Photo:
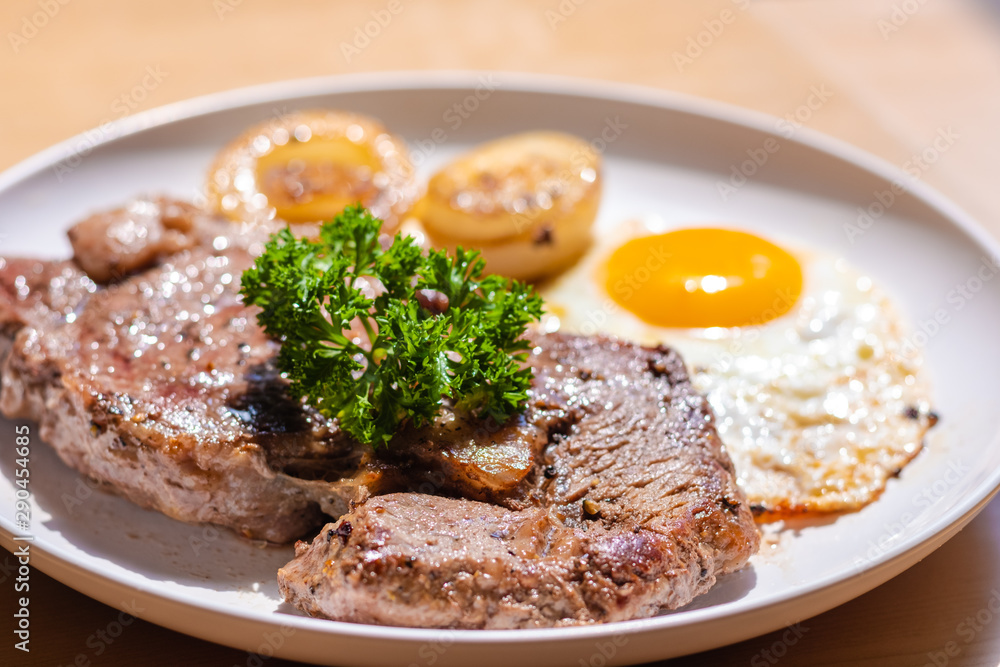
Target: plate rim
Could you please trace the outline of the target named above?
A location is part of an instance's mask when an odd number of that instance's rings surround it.
[[[503,91],[548,95],[573,95],[595,99],[645,105],[673,112],[680,112],[775,135],[776,116],[727,103],[640,85],[584,78],[497,70],[407,70],[325,76],[279,81],[217,92],[171,103],[113,121],[97,142],[88,137],[94,130],[84,131],[24,159],[0,173],[0,192],[7,192],[71,156],[88,154],[93,150],[143,132],[201,116],[300,97],[377,91],[414,92],[430,89],[472,90],[483,76],[504,77]],[[601,638],[622,634],[642,634],[775,612],[763,633],[789,625],[784,616],[799,598],[847,587],[851,580],[833,573],[795,590],[795,595],[773,593],[763,597],[748,609],[722,614],[717,606],[691,610],[678,614],[606,624],[576,627],[509,630],[450,630],[357,624],[290,615],[263,618],[252,609],[235,609],[217,602],[203,603],[202,611],[246,622],[283,625],[325,634],[349,635],[357,639],[385,639],[426,642],[446,637],[456,643],[473,644],[509,641],[528,643]],[[960,531],[1000,490],[1000,467],[958,501],[952,511],[925,526],[856,573],[868,579],[861,592],[832,594],[830,604],[816,605],[808,616],[819,614],[871,590],[918,562]],[[110,574],[90,570],[31,544],[42,557],[40,570],[74,589],[69,579],[74,572],[106,587],[106,595],[85,594],[118,609],[111,593],[122,588],[167,603],[189,606],[190,601],[179,595],[150,588],[142,590]],[[789,141],[844,161],[889,183],[899,179],[905,172],[888,161],[847,142],[809,128],[799,128]],[[980,249],[1000,257],[1000,242],[953,201],[923,181],[907,182],[907,192],[944,217],[953,228],[963,233]],[[0,544],[11,551],[16,547],[14,525],[5,517],[0,517]],[[759,625],[747,624],[746,633],[731,633],[729,643],[759,635]],[[181,630],[186,633],[220,643],[216,635]],[[1000,429],[990,444],[1000,446]],[[152,622],[172,628],[170,623],[150,618]],[[74,148],[83,142],[87,150]]]

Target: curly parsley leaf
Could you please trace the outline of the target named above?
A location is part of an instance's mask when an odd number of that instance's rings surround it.
[[[325,415],[337,419],[344,430],[360,441],[377,446],[388,442],[405,421],[421,427],[435,418],[444,399],[450,399],[459,411],[503,421],[523,407],[532,376],[526,364],[528,345],[523,337],[526,325],[542,316],[542,300],[527,285],[495,275],[482,275],[485,265],[478,252],[458,248],[453,257],[444,251],[423,252],[410,237],[396,236],[391,246],[383,248],[379,240],[381,221],[359,206],[351,206],[321,228],[317,239],[296,238],[287,228],[273,235],[255,264],[243,273],[241,292],[246,303],[259,306],[258,323],[282,344],[277,363],[296,397],[304,398]],[[366,296],[358,284],[362,278],[377,281],[376,297]],[[365,330],[369,344],[358,344],[351,325]]]

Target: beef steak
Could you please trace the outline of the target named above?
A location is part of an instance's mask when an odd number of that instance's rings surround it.
[[[532,627],[610,621],[651,615],[663,607],[677,607],[709,588],[718,576],[741,567],[758,546],[758,536],[704,399],[692,389],[680,358],[671,350],[643,348],[611,339],[530,332],[534,379],[525,411],[502,425],[461,416],[445,405],[434,425],[405,429],[378,452],[351,440],[330,420],[288,396],[286,383],[273,365],[278,346],[257,327],[254,309],[241,304],[238,281],[276,225],[245,226],[217,219],[185,203],[164,199],[140,199],[123,208],[95,215],[70,230],[74,261],[46,261],[0,258],[0,408],[7,416],[38,420],[41,434],[65,462],[132,501],[181,520],[226,525],[251,538],[287,542],[322,524],[324,514],[339,518],[310,543],[297,543],[296,558],[278,574],[285,598],[308,613],[341,620],[419,626],[482,628]]]
[[[494,503],[400,492],[371,498],[326,528],[310,543],[298,542],[295,559],[279,571],[279,583],[286,600],[310,614],[340,620],[398,625],[467,628],[526,628],[612,621],[650,616],[663,607],[676,608],[711,587],[718,576],[739,569],[757,549],[759,540],[747,502],[736,485],[732,464],[721,446],[707,401],[693,390],[680,357],[671,350],[643,348],[610,339],[534,334],[531,361],[536,376],[524,420],[545,430],[547,443],[521,494],[510,494]]]
[[[0,408],[8,417],[38,420],[41,436],[68,464],[134,502],[182,520],[226,525],[248,537],[277,542],[289,542],[322,523],[323,511],[336,517],[367,493],[392,488],[390,469],[374,460],[369,449],[344,436],[330,420],[288,398],[273,361],[278,348],[256,325],[254,313],[242,304],[238,294],[240,276],[273,229],[266,226],[247,227],[216,219],[188,204],[164,199],[139,199],[120,209],[94,215],[70,230],[74,263],[0,258],[0,383]]]

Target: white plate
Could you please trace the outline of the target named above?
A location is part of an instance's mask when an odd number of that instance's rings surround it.
[[[779,548],[754,559],[751,567],[724,580],[688,609],[656,618],[602,626],[520,631],[436,631],[348,624],[304,618],[279,601],[274,571],[291,556],[291,548],[261,548],[216,528],[182,524],[91,489],[33,436],[31,453],[32,565],[87,595],[172,629],[242,649],[326,664],[391,665],[625,664],[666,658],[742,640],[825,611],[871,589],[920,560],[952,536],[982,508],[1000,484],[1000,394],[994,385],[1000,374],[1000,281],[983,281],[993,271],[983,258],[1000,256],[998,245],[945,198],[880,160],[827,137],[781,125],[773,118],[708,102],[638,88],[511,74],[403,74],[299,81],[215,95],[151,111],[58,145],[0,175],[0,246],[4,255],[68,256],[63,230],[92,210],[117,204],[140,192],[163,192],[195,198],[210,158],[219,147],[251,123],[301,107],[338,107],[375,115],[410,142],[423,174],[472,143],[519,130],[552,128],[591,138],[606,155],[606,192],[599,223],[608,226],[637,215],[657,214],[669,222],[715,221],[785,237],[846,256],[894,293],[917,330],[923,329],[937,410],[944,416],[922,453],[871,507],[829,522],[786,533]],[[14,424],[0,421],[0,486],[2,545],[13,549],[14,523]],[[893,204],[852,244],[844,226],[858,223],[858,207],[878,209],[878,197],[897,179],[908,184],[910,196],[896,195]],[[734,167],[755,174],[723,200],[718,183],[729,183]],[[963,284],[976,293],[964,303],[953,290]],[[933,328],[936,313],[949,321]]]

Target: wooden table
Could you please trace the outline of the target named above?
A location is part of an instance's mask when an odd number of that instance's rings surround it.
[[[356,1],[177,0],[167,3],[114,0],[3,0],[0,17],[6,45],[0,48],[0,170],[60,140],[128,113],[214,91],[291,78],[351,72],[411,69],[470,69],[545,72],[643,84],[712,98],[781,116],[795,112],[816,85],[831,90],[831,98],[810,116],[806,126],[837,136],[900,165],[929,145],[938,131],[951,129],[960,139],[921,175],[1000,236],[1000,197],[996,196],[1000,135],[1000,5],[982,0],[803,0],[633,1],[570,0],[490,2],[389,0]],[[986,608],[992,595],[1000,595],[1000,502],[994,502],[962,533],[910,571],[854,601],[803,623],[793,645],[779,632],[675,662],[671,665],[1000,665],[1000,617],[969,635],[958,624]],[[70,665],[79,653],[101,665],[244,665],[251,656],[136,621],[96,657],[91,635],[113,622],[119,613],[37,573],[31,581],[35,613],[31,660],[12,650],[9,631],[3,631],[2,664]],[[392,18],[366,46],[356,47],[356,29],[387,9]],[[4,604],[10,605],[11,582],[0,567]],[[267,665],[290,664],[273,658]]]

